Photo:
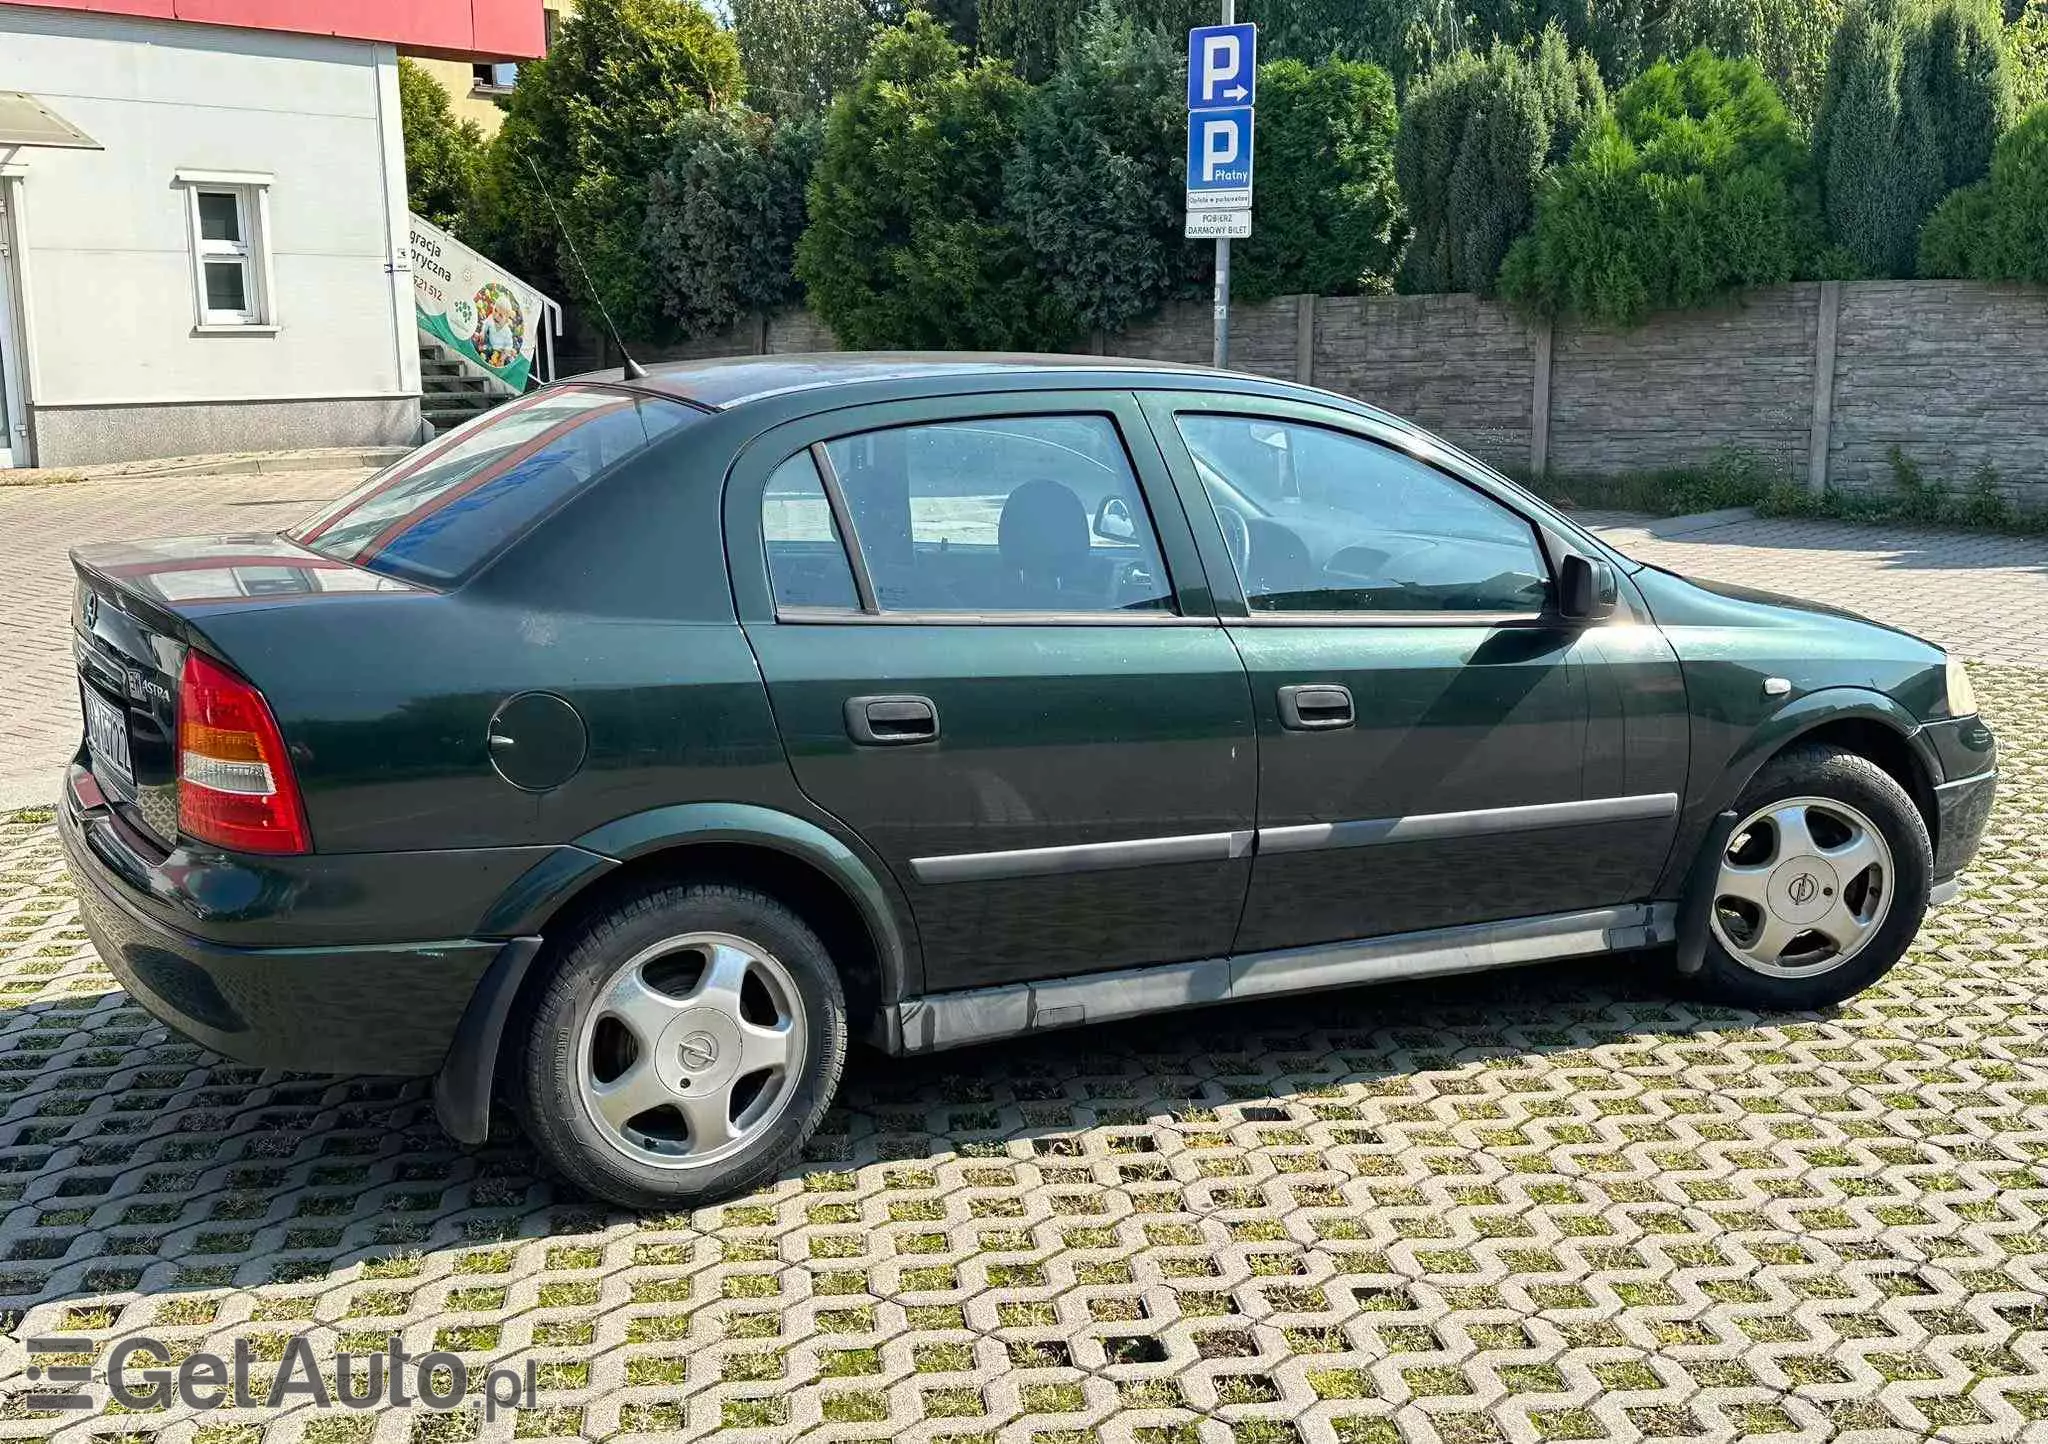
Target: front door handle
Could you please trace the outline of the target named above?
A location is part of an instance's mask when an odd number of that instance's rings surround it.
[[[1352,697],[1347,687],[1335,684],[1303,684],[1279,688],[1278,699],[1283,726],[1291,730],[1335,730],[1354,726],[1355,716]]]
[[[930,699],[920,696],[863,696],[848,699],[845,705],[846,729],[856,743],[869,746],[888,746],[914,744],[935,740],[940,733],[936,706]]]

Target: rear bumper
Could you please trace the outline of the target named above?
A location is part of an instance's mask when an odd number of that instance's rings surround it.
[[[88,808],[68,794],[59,808],[58,829],[77,891],[82,922],[110,970],[147,1011],[182,1034],[239,1062],[313,1072],[429,1074],[439,1069],[480,980],[504,942],[472,939],[388,946],[244,947],[195,937],[149,916],[133,895],[133,854],[104,808]]]

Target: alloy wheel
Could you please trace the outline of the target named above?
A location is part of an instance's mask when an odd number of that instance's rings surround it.
[[[671,937],[641,950],[606,981],[579,1030],[576,1061],[580,1095],[589,1120],[612,1147],[636,1162],[679,1171],[711,1166],[734,1154],[773,1125],[794,1097],[806,1061],[806,1023],[801,993],[788,969],[762,947],[733,935],[705,932]]]
[[[1732,832],[1716,878],[1711,924],[1717,940],[1744,967],[1773,977],[1809,978],[1842,967],[1862,951],[1882,926],[1891,905],[1895,872],[1891,848],[1875,825],[1860,810],[1834,799],[1806,796],[1772,802],[1749,815]]]

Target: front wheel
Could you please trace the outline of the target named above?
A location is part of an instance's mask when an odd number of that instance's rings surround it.
[[[592,1194],[629,1207],[677,1207],[736,1193],[766,1181],[795,1159],[833,1099],[843,1065],[847,1033],[844,995],[830,957],[813,931],[780,902],[750,889],[707,883],[660,887],[591,922],[569,942],[526,1018],[516,1102],[528,1134],[559,1173]]]
[[[1869,759],[1832,746],[1810,745],[1777,757],[1748,785],[1735,806],[1738,818],[1714,875],[1703,966],[1695,982],[1712,999],[1763,1011],[1806,1010],[1839,1002],[1874,983],[1896,963],[1914,938],[1927,907],[1933,858],[1927,828],[1917,806],[1898,782]]]

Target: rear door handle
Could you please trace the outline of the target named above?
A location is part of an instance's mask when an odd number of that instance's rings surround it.
[[[920,696],[863,696],[848,699],[845,705],[846,729],[856,743],[869,746],[908,745],[936,740],[940,732],[936,706],[930,699]]]
[[[1279,688],[1278,699],[1283,726],[1291,730],[1336,730],[1353,726],[1355,718],[1352,696],[1345,686],[1333,684],[1303,684]]]

